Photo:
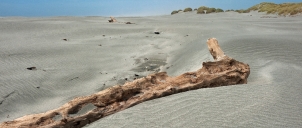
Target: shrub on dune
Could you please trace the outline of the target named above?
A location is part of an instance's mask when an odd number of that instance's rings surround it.
[[[224,11],[227,12],[235,11],[236,10],[231,9],[229,10]]]
[[[219,8],[217,8],[215,12],[217,13],[218,12],[224,12],[224,10]]]
[[[249,13],[251,11],[242,9],[240,10],[235,10],[235,12],[242,13]]]
[[[211,13],[225,12],[221,9],[219,8],[211,8],[204,6],[202,6],[197,9],[197,14],[204,14],[206,10],[206,14]]]
[[[290,13],[290,15],[294,15],[300,13],[301,13],[301,9],[300,11],[298,10],[291,10]]]
[[[197,14],[204,14],[204,11],[208,11],[209,9],[209,8],[205,6],[202,6],[197,9]]]
[[[171,15],[176,14],[179,12],[176,10],[174,11],[173,12],[172,10]]]
[[[192,11],[192,8],[186,8],[185,7],[184,12],[188,12]]]
[[[216,12],[216,8],[209,8],[209,11],[208,9],[207,13],[211,13]]]

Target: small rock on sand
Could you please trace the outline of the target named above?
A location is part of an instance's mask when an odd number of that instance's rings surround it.
[[[37,68],[35,67],[29,67],[26,69],[31,70],[37,70]]]

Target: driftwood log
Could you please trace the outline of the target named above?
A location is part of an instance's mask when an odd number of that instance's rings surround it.
[[[110,23],[117,22],[117,21],[114,17],[110,17],[110,20],[108,20]]]
[[[203,62],[202,68],[194,72],[188,72],[176,77],[170,77],[164,72],[157,73],[149,75],[146,77],[142,78],[126,83],[122,86],[118,85],[104,90],[89,96],[79,97],[72,100],[57,109],[51,110],[44,113],[29,115],[10,121],[5,122],[0,125],[1,128],[23,127],[67,127],[65,128],[73,127],[77,128],[93,122],[101,118],[118,112],[143,102],[149,100],[191,90],[203,88],[223,86],[239,84],[246,84],[250,71],[249,65],[235,60],[225,55],[218,44],[218,41],[214,38],[212,38],[207,40],[209,50],[215,61],[213,62]],[[83,114],[75,116],[70,115],[77,113],[85,106],[91,104],[95,107],[93,109]]]

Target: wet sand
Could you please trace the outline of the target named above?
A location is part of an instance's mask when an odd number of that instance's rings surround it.
[[[154,72],[165,71],[171,76],[176,76],[185,72],[194,71],[201,68],[202,62],[213,60],[207,48],[206,40],[211,37],[217,38],[223,51],[229,56],[250,65],[251,71],[248,84],[196,90],[173,95],[145,102],[123,111],[101,119],[87,126],[91,127],[298,127],[302,125],[302,85],[301,79],[302,73],[302,50],[302,35],[302,17],[292,17],[260,18],[266,15],[259,13],[240,14],[232,12],[203,15],[198,15],[193,12],[163,16],[141,17],[117,17],[118,23],[108,23],[108,17],[54,17],[36,18],[10,17],[0,18],[0,65],[0,109],[0,122],[12,120],[27,114],[41,113],[58,107],[75,97],[89,95],[114,85],[121,84]],[[28,70],[29,67],[36,67],[36,70]],[[127,24],[123,22],[130,22],[136,24]],[[161,34],[154,34],[155,30]]]

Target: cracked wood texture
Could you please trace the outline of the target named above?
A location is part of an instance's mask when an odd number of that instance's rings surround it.
[[[121,86],[117,85],[94,94],[87,96],[79,97],[72,100],[57,109],[51,110],[44,113],[28,115],[19,118],[12,121],[8,121],[0,124],[0,128],[23,127],[28,127],[32,128],[37,127],[48,127],[77,128],[82,127],[103,117],[110,115],[128,108],[148,100],[150,100],[178,93],[196,89],[214,87],[241,84],[246,84],[250,71],[249,65],[235,60],[225,55],[218,44],[218,41],[214,38],[209,38],[207,42],[209,50],[215,61],[213,62],[203,62],[202,68],[194,72],[188,72],[176,77],[169,77],[166,72],[162,72],[149,75],[143,78],[138,79],[131,82],[128,82]],[[79,112],[83,107],[90,105],[91,104],[95,107],[86,113],[74,116],[71,115]]]

